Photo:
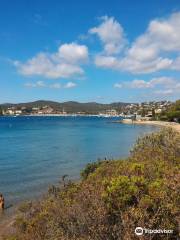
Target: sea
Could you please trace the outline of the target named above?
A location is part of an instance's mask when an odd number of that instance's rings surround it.
[[[68,179],[77,181],[80,177],[80,172],[86,165],[99,159],[122,159],[127,157],[137,138],[146,134],[157,130],[157,127],[144,125],[122,124],[116,122],[120,118],[86,117],[65,117],[55,116],[51,117],[20,116],[16,117],[0,117],[0,192],[2,192],[6,201],[6,206],[13,206],[25,200],[35,199],[41,196],[47,192],[49,186],[58,184],[63,175],[68,175]]]

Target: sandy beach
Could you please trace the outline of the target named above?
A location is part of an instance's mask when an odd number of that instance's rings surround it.
[[[132,120],[126,119],[122,121],[122,123],[127,124],[136,124],[149,125],[153,125],[163,127],[169,127],[179,132],[180,132],[180,125],[179,123],[171,122],[155,121],[132,121],[134,122],[130,121]]]

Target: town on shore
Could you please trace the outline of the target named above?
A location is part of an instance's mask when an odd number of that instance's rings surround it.
[[[108,104],[90,103],[86,103],[70,102],[60,103],[49,101],[37,101],[32,103],[10,104],[0,104],[0,115],[7,116],[67,116],[87,116],[110,117],[121,117],[125,119],[142,120],[156,120],[171,108],[175,103],[168,101],[155,101],[139,103],[116,103]]]

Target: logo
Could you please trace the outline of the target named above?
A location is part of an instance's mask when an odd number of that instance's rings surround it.
[[[138,236],[140,236],[144,234],[172,234],[173,232],[173,230],[165,229],[149,229],[140,227],[136,227],[135,230],[135,234]]]
[[[136,236],[137,234],[138,236],[143,235],[143,228],[141,227],[136,227],[135,232]]]

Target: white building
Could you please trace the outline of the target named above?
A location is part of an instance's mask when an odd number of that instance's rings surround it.
[[[155,109],[155,113],[158,114],[162,112],[162,109],[160,107],[159,109]]]
[[[22,114],[22,110],[15,110],[15,114],[19,115]]]
[[[117,115],[117,111],[114,109],[109,109],[111,110],[106,110],[106,114],[112,116],[116,116]]]

